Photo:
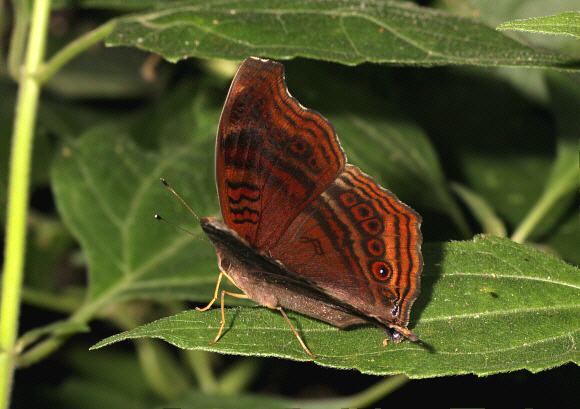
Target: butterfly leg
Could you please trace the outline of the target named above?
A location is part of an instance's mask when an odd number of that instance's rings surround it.
[[[220,272],[217,282],[214,294],[214,296],[207,306],[206,306],[202,308],[196,307],[196,310],[201,311],[207,311],[214,304],[218,297],[219,289],[221,282],[222,278],[224,274],[223,272]]]
[[[226,276],[237,288],[237,286],[230,276],[225,273],[222,271],[220,271],[217,282],[214,294],[214,296],[207,306],[206,306],[202,308],[196,307],[196,310],[201,311],[207,311],[214,304],[218,297],[219,289],[223,276]]]
[[[272,308],[278,310],[282,315],[303,348],[311,357],[316,358],[316,355],[313,354],[305,344],[304,342],[291,322],[286,314],[282,308],[282,307],[281,308],[280,306]]]
[[[222,318],[221,319],[220,328],[216,337],[213,341],[209,343],[209,345],[213,345],[214,344],[218,341],[222,334],[224,329],[226,320],[225,319],[224,299],[225,295],[227,295],[232,296],[236,298],[248,298],[247,294],[233,293],[223,290],[222,290],[221,295],[221,314]]]

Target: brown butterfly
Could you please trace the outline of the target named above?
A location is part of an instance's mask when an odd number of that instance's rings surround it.
[[[203,310],[208,309],[217,299],[221,280],[224,275],[244,293],[238,294],[221,291],[222,323],[213,344],[220,338],[224,327],[223,299],[225,294],[251,299],[263,305],[280,311],[305,350],[313,356],[284,312],[283,307],[323,321],[341,328],[356,324],[369,322],[383,328],[392,341],[399,342],[405,337],[415,341],[419,339],[407,327],[411,307],[419,292],[422,266],[420,216],[357,167],[346,163],[346,157],[331,124],[317,112],[305,108],[289,94],[285,83],[283,66],[277,62],[249,57],[241,65],[231,85],[220,120],[216,146],[216,181],[223,221],[210,217],[200,219],[201,227],[215,246],[221,271],[213,300]]]

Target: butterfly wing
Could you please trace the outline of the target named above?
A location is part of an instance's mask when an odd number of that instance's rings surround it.
[[[355,166],[348,165],[333,128],[320,114],[302,107],[287,91],[282,64],[250,57],[240,67],[232,83],[220,121],[216,146],[216,182],[224,223],[211,219],[202,220],[202,226],[217,248],[221,266],[250,298],[268,306],[282,306],[326,321],[340,327],[369,320],[385,327],[393,340],[399,341],[402,335],[417,339],[406,327],[411,306],[419,293],[422,264],[420,216]]]
[[[423,264],[420,248],[422,240],[420,229],[421,219],[419,215],[355,166],[347,165],[345,169],[333,183],[295,219],[283,236],[269,252],[272,257],[281,261],[286,268],[311,280],[325,291],[391,328],[395,329],[411,339],[414,335],[406,329],[411,307],[420,290],[420,276]]]
[[[272,61],[249,57],[241,65],[233,81],[221,116],[216,143],[216,183],[224,222],[257,249],[268,249],[274,245],[297,216],[331,184],[344,167],[346,159],[332,126],[319,114],[303,107],[289,94],[284,79],[283,65]]]

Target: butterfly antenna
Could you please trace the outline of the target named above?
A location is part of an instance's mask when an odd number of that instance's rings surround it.
[[[195,237],[203,241],[207,242],[211,244],[211,242],[203,237],[200,236],[186,229],[171,222],[166,220],[159,215],[155,213],[155,219],[159,220],[178,229]],[[199,218],[197,215],[192,209],[174,190],[166,181],[164,178],[160,178],[161,182],[168,188],[170,192],[180,200],[194,216],[199,222]]]
[[[156,213],[155,216],[154,214],[155,219],[159,220],[186,233],[191,235],[203,241],[207,242],[211,244],[212,243],[208,240],[184,228],[171,222],[166,220]]]
[[[199,222],[200,218],[197,215],[187,203],[181,198],[167,182],[164,178],[160,178],[161,182],[167,187],[169,191],[181,201],[194,216]]]

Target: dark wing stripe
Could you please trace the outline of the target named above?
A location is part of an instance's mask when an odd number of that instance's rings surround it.
[[[327,142],[327,146],[331,146],[335,162],[340,167],[345,160],[343,148],[342,149],[331,124],[317,112],[303,107],[289,92],[284,82],[282,82],[282,86],[272,91],[276,92],[278,98],[277,100],[282,102],[287,110],[289,110],[302,121],[309,123],[319,131]],[[297,131],[305,131],[311,135],[315,141],[318,137],[317,133],[310,129],[296,126],[294,121],[290,119],[288,115],[279,110],[280,114],[293,123]],[[328,134],[330,133],[316,121],[323,118],[325,124],[332,130],[332,134]],[[305,113],[309,115],[306,118]]]
[[[341,255],[345,268],[350,271],[355,267],[359,276],[365,276],[362,273],[364,270],[356,253],[354,247],[354,242],[351,237],[348,226],[341,222],[341,218],[321,197],[317,202],[317,209],[312,215],[326,235],[330,240],[336,252]],[[340,231],[344,233],[345,235],[341,243],[333,228],[329,225],[329,219],[338,225]],[[332,217],[329,217],[322,212],[325,211],[330,213]],[[324,210],[319,209],[324,206]],[[348,253],[344,250],[348,248]]]

